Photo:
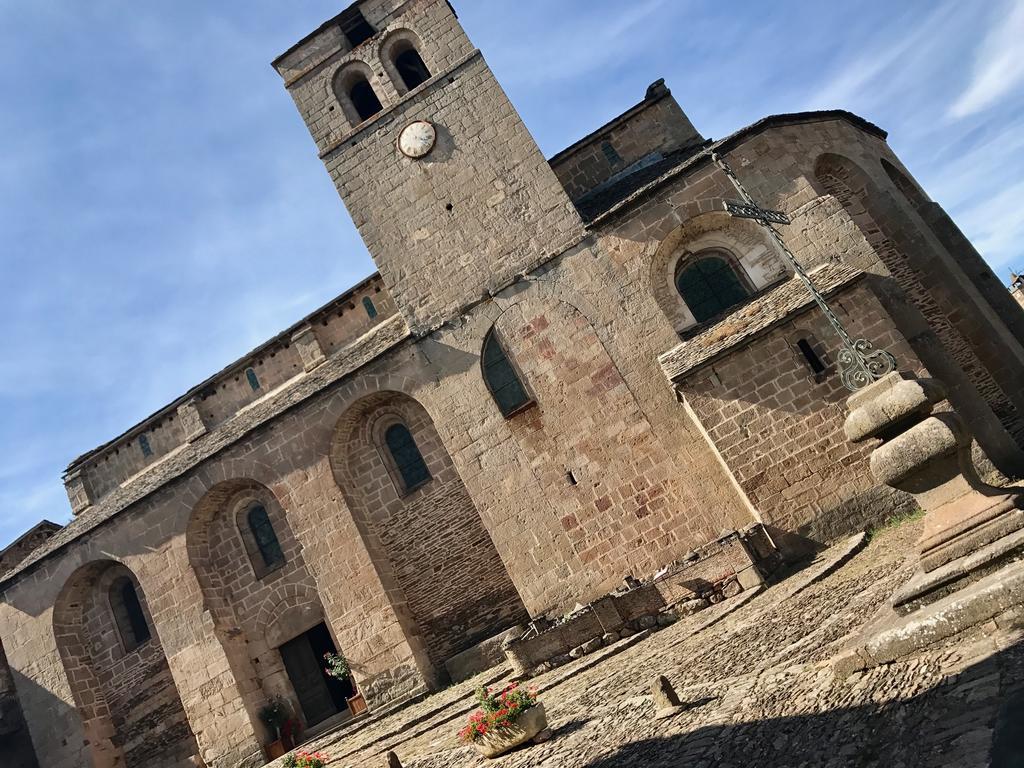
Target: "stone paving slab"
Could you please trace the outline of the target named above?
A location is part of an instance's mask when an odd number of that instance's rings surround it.
[[[997,729],[1004,752],[1016,749],[1016,729],[1000,727],[1000,707],[1012,696],[1024,696],[1024,651],[1020,631],[992,624],[945,640],[898,661],[843,677],[834,675],[829,661],[915,571],[913,544],[920,532],[919,522],[880,534],[866,547],[847,542],[824,553],[812,565],[777,586],[711,608],[612,653],[612,647],[536,678],[553,731],[552,739],[489,762],[456,741],[456,732],[472,703],[470,693],[479,680],[458,685],[365,728],[352,737],[318,741],[314,746],[332,755],[331,768],[385,766],[386,751],[394,748],[407,768],[594,768],[736,766],[987,766]],[[669,720],[655,721],[648,687],[658,673],[667,675],[689,707]]]

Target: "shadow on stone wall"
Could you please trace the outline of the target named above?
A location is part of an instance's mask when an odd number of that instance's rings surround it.
[[[66,744],[82,737],[81,721],[78,712],[71,706],[16,670],[12,670],[12,676],[22,710],[18,713],[23,726],[9,734],[0,734],[0,765],[4,768],[39,768],[38,753],[22,714],[31,702],[31,711],[35,712],[38,722],[33,723],[36,738],[52,739],[59,744]]]

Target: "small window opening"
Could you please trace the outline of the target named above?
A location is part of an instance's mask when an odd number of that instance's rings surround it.
[[[431,75],[423,60],[415,48],[409,48],[397,56],[395,60],[395,66],[407,89],[411,91],[429,79]]]
[[[151,638],[151,633],[134,584],[130,578],[126,576],[117,579],[111,586],[110,597],[112,611],[126,651],[132,651],[139,647]]]
[[[360,79],[352,85],[349,92],[349,96],[355,109],[361,120],[365,121],[382,111],[383,107],[380,101],[369,82],[365,79]]]
[[[362,298],[362,302],[363,306],[366,311],[367,315],[372,319],[377,317],[378,312],[371,298],[367,296]]]
[[[385,432],[384,440],[392,459],[405,487],[405,491],[410,491],[430,480],[431,475],[420,451],[408,427],[401,423],[390,426]]]
[[[139,443],[142,453],[144,457],[148,457],[152,456],[153,452],[147,435],[141,435],[139,438]]]
[[[374,36],[375,30],[364,17],[360,9],[354,7],[345,11],[339,18],[339,25],[343,33],[353,48],[359,45]]]
[[[616,166],[622,163],[622,159],[613,145],[609,141],[604,141],[601,146],[603,154],[610,165]]]
[[[504,416],[509,417],[533,401],[496,336],[493,330],[485,340],[482,358],[483,376],[493,398]]]
[[[702,323],[718,316],[726,310],[748,298],[750,294],[725,256],[716,253],[701,257],[685,266],[677,276],[676,283],[677,289],[698,323]]]
[[[247,380],[252,390],[256,391],[260,389],[260,383],[256,373],[252,368],[248,368],[245,372]]]
[[[277,536],[274,530],[267,511],[263,505],[255,505],[248,512],[247,521],[264,565],[268,568],[272,568],[283,563],[285,558]]]
[[[813,373],[818,374],[822,373],[826,370],[826,366],[807,339],[802,338],[797,341],[797,347],[803,355],[806,361]]]

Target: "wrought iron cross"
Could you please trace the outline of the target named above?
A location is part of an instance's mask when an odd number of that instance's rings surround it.
[[[726,201],[725,210],[734,217],[751,219],[759,223],[769,232],[794,271],[804,284],[840,339],[843,347],[838,356],[840,376],[845,387],[853,392],[863,388],[896,369],[896,360],[888,351],[874,348],[868,340],[852,338],[841,321],[832,310],[809,276],[789,249],[774,225],[787,225],[791,223],[786,213],[763,208],[756,203],[736,176],[725,159],[716,153],[712,153],[712,159],[726,175],[742,198],[742,201]]]

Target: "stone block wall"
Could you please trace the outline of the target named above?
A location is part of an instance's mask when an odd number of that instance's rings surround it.
[[[801,534],[817,541],[827,541],[877,523],[913,503],[909,497],[875,483],[868,468],[869,449],[848,442],[843,431],[848,391],[843,386],[834,365],[839,348],[835,334],[819,311],[811,310],[791,319],[686,376],[677,388],[768,527]],[[867,338],[877,347],[891,351],[901,368],[927,373],[894,322],[865,281],[832,298],[831,302],[854,338]],[[816,376],[795,344],[798,339],[808,339],[814,348],[823,350],[829,368],[825,377]]]
[[[411,398],[390,392],[367,398],[351,408],[338,428],[332,456],[339,483],[352,510],[365,524],[367,531],[389,562],[436,670],[440,673],[449,658],[504,629],[530,619],[473,502],[425,409]],[[386,430],[397,423],[408,427],[430,475],[422,485],[407,489],[382,438]]]
[[[671,153],[700,143],[704,140],[662,83],[652,86],[645,100],[604,126],[552,158],[550,164],[571,199],[578,200],[602,185],[645,162],[654,161]]]
[[[63,527],[48,521],[42,521],[2,551],[0,551],[0,576],[17,565]]]
[[[32,742],[26,726],[13,675],[7,661],[2,643],[0,643],[0,752],[3,756],[4,765],[10,768],[39,768]]]
[[[406,4],[386,28],[354,50],[345,52],[344,45],[293,77],[291,67],[278,66],[332,178],[401,312],[414,329],[436,326],[495,287],[500,287],[583,234],[580,220],[549,165],[479,53],[472,46],[447,3],[442,0],[419,0]],[[367,74],[384,110],[362,122],[333,90],[333,83],[353,67]],[[416,47],[433,77],[409,94],[395,75],[388,42],[400,34]],[[436,145],[426,157],[414,161],[397,150],[398,133],[413,120],[430,120],[437,133]]]

